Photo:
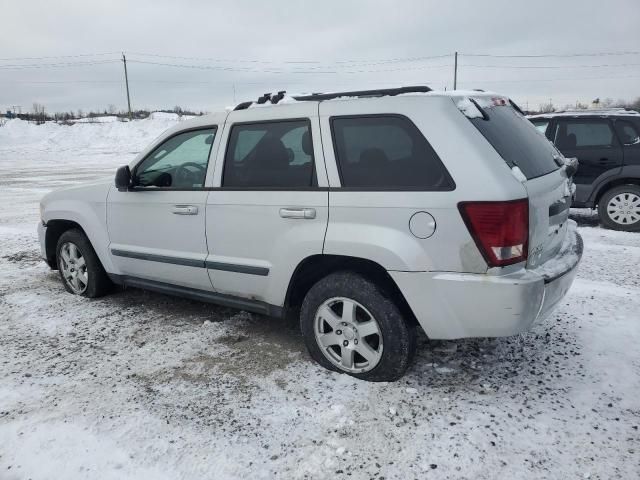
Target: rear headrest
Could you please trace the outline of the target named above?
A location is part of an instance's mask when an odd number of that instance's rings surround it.
[[[258,145],[256,149],[255,158],[259,163],[257,168],[265,169],[278,169],[287,168],[289,164],[289,154],[282,141],[276,138],[264,138]]]
[[[301,141],[303,152],[311,157],[313,153],[313,148],[311,136],[309,130],[308,130],[303,133]]]
[[[388,162],[388,158],[383,150],[379,148],[367,148],[360,153],[359,161],[361,165],[366,166],[370,168],[374,168],[384,166]]]

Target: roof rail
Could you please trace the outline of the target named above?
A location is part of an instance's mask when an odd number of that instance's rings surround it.
[[[235,111],[240,110],[244,110],[249,108],[249,106],[254,102],[250,101],[246,101],[237,105],[233,110]]]
[[[326,93],[314,93],[309,95],[295,96],[293,98],[299,101],[320,101],[333,99],[343,97],[369,97],[392,96],[406,93],[429,92],[433,90],[427,86],[409,86],[407,87],[403,87],[384,89],[353,91]]]
[[[425,93],[433,90],[427,86],[409,86],[407,87],[401,87],[384,89],[353,91],[326,93],[313,93],[308,95],[294,96],[293,98],[298,101],[317,101],[328,100],[343,97],[370,97],[393,96],[406,93]],[[261,105],[267,103],[276,104],[285,97],[286,91],[279,91],[276,95],[269,92],[259,97],[255,103]],[[247,109],[255,102],[251,101],[246,101],[237,105],[233,110],[242,110]]]

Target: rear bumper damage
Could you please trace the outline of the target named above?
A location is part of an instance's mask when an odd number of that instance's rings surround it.
[[[389,272],[399,287],[427,335],[433,339],[453,339],[469,337],[493,337],[514,335],[528,330],[534,322],[546,317],[567,293],[576,275],[583,251],[583,243],[574,221],[570,221],[566,239],[557,255],[535,269],[522,269],[506,275],[498,276],[483,274],[432,272]]]

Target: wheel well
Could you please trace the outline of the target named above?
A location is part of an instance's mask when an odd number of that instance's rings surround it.
[[[57,243],[61,235],[66,231],[76,228],[84,232],[81,226],[75,222],[67,220],[51,220],[47,222],[45,242],[46,255],[48,264],[53,270],[57,269],[56,249]]]
[[[311,287],[322,278],[337,271],[350,271],[361,275],[376,284],[381,289],[383,294],[394,301],[405,317],[417,325],[417,320],[402,293],[395,282],[386,270],[379,264],[370,260],[357,257],[321,254],[308,257],[297,266],[290,281],[285,301],[285,307],[288,316],[297,317],[304,298]]]
[[[597,205],[602,196],[609,190],[616,187],[624,185],[633,185],[640,186],[640,178],[628,177],[626,178],[621,178],[613,180],[608,182],[599,189],[597,193],[596,197],[594,201],[594,205]]]

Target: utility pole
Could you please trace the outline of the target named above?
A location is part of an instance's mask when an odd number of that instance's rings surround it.
[[[130,121],[132,118],[132,114],[131,110],[130,97],[127,72],[126,59],[125,55],[123,52],[122,57],[124,67],[125,81],[127,97],[128,109],[128,114]]]
[[[454,74],[453,89],[456,90],[457,88],[457,80],[458,60],[458,53],[456,50],[454,60]]]

